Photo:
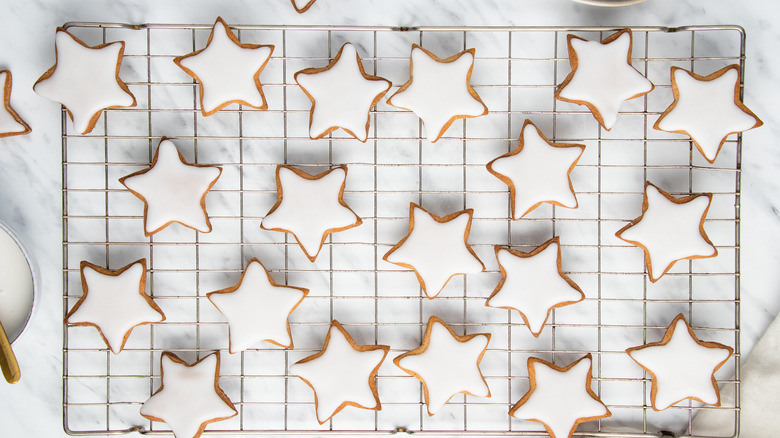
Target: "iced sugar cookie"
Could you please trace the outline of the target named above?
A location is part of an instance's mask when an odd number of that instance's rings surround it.
[[[144,232],[147,237],[158,232],[175,222],[201,232],[210,232],[212,228],[206,211],[205,198],[207,193],[216,182],[221,174],[222,168],[213,166],[187,163],[173,142],[163,137],[159,144],[150,167],[118,179],[128,190],[144,202]]]
[[[569,208],[577,208],[578,204],[571,181],[570,175],[585,149],[585,145],[575,144],[551,143],[530,120],[526,120],[523,126],[517,148],[487,163],[488,171],[510,187],[510,201],[513,219],[520,219],[545,202]]]
[[[297,362],[290,367],[289,372],[301,378],[315,393],[315,408],[318,422],[322,424],[348,406],[377,411],[381,409],[375,378],[377,372],[389,351],[390,346],[380,345],[357,345],[338,321],[333,320],[321,351]]]
[[[118,354],[123,348],[134,328],[140,325],[155,323],[166,320],[163,312],[145,292],[146,274],[146,259],[140,259],[116,271],[106,269],[85,261],[81,262],[80,267],[83,295],[70,310],[65,319],[67,324],[92,326],[96,327],[103,339],[114,354]]]
[[[124,82],[120,79],[119,74],[125,43],[121,41],[92,46],[87,45],[64,29],[58,27],[55,38],[55,64],[37,80],[33,88],[38,95],[62,104],[67,110],[76,131],[81,134],[86,134],[92,131],[104,109],[136,106],[136,100]]]
[[[294,77],[297,83],[312,102],[310,113],[309,136],[313,139],[318,139],[339,128],[362,142],[366,141],[368,135],[370,120],[369,112],[389,90],[391,82],[381,77],[368,75],[364,71],[362,62],[353,45],[346,42],[328,67],[320,68],[307,68],[296,73]]]
[[[12,86],[12,78],[10,70],[2,70],[0,73],[0,86],[2,86],[3,105],[0,109],[0,138],[18,135],[22,135],[31,132],[29,125],[15,112],[11,106],[10,101]]]
[[[652,283],[658,281],[678,260],[716,257],[717,251],[704,230],[704,223],[713,195],[708,193],[676,198],[647,181],[645,188],[641,215],[616,233],[616,237],[641,248],[645,251],[645,259],[649,277]]]
[[[752,129],[760,126],[764,123],[749,109],[744,105],[740,98],[740,65],[732,64],[706,76],[702,76],[677,67],[671,67],[671,80],[674,100],[654,124],[654,129],[689,135],[697,148],[709,163],[713,163],[729,135]]]
[[[208,424],[230,418],[238,414],[231,401],[219,386],[220,355],[218,351],[208,355],[191,365],[172,353],[166,351],[161,354],[161,386],[140,408],[141,415],[152,421],[165,422],[170,428],[176,438],[197,438],[202,434]]]
[[[260,262],[254,257],[247,265],[237,285],[207,294],[208,299],[227,318],[229,326],[229,352],[235,353],[245,350],[263,340],[285,348],[293,348],[288,317],[302,301],[308,293],[308,289],[277,285]]]
[[[291,0],[292,4],[298,13],[303,13],[307,11],[315,2],[317,0]]]
[[[174,58],[174,62],[190,76],[198,82],[201,110],[203,116],[210,116],[232,103],[242,104],[266,111],[268,107],[259,78],[274,49],[273,45],[242,44],[222,18],[218,17],[211,31],[206,47],[186,55]]]
[[[482,397],[490,397],[490,391],[479,367],[481,361],[486,351],[491,335],[487,333],[481,333],[464,336],[459,336],[438,317],[431,316],[428,321],[427,328],[420,347],[398,356],[394,360],[395,365],[422,382],[427,410],[429,417],[435,414],[455,395],[461,393]]]
[[[698,339],[682,314],[679,314],[671,323],[661,341],[627,349],[627,354],[652,376],[652,387],[650,395],[653,409],[657,411],[663,410],[686,399],[692,399],[709,405],[720,406],[720,399],[717,382],[714,375],[734,353],[732,348],[718,343],[702,341]]]
[[[587,106],[601,125],[609,131],[614,125],[623,102],[646,94],[653,90],[654,85],[631,65],[632,33],[630,29],[624,29],[600,41],[588,41],[573,35],[567,35],[569,59],[572,71],[556,89],[555,99]]]
[[[443,60],[417,44],[413,44],[410,59],[410,79],[394,94],[388,99],[387,103],[396,107],[414,112],[422,120],[426,138],[432,142],[437,142],[455,120],[481,116],[488,113],[488,109],[470,84],[470,80],[475,56],[475,49],[468,49]]]

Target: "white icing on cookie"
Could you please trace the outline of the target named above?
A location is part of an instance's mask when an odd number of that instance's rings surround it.
[[[247,266],[239,282],[235,287],[206,294],[208,298],[228,320],[229,327],[230,353],[236,353],[247,349],[264,340],[286,348],[293,348],[288,321],[288,316],[300,303],[308,293],[307,289],[276,285],[258,259],[252,259]]]
[[[571,184],[570,173],[585,149],[584,145],[550,143],[548,139],[527,119],[522,130],[518,148],[487,163],[488,170],[510,187],[512,214],[513,219],[519,219],[532,211],[542,203],[546,202],[569,208],[576,208],[578,204]]]
[[[479,364],[490,340],[490,334],[478,334],[470,336],[458,337],[438,318],[430,317],[423,345],[419,348],[396,358],[395,364],[424,383],[426,404],[429,415],[435,415],[455,394],[464,393],[481,397],[490,397],[489,388],[480,371]]]
[[[662,131],[684,133],[690,136],[703,156],[711,163],[715,161],[717,155],[729,134],[746,131],[764,124],[739,100],[739,65],[730,65],[706,77],[694,74],[684,69],[673,67],[671,71],[672,84],[675,96],[675,101],[658,120],[654,127]]]
[[[362,221],[347,205],[342,198],[346,181],[347,167],[341,166],[314,176],[288,166],[279,165],[277,169],[277,189],[279,198],[276,204],[261,222],[261,228],[268,230],[288,232],[294,236],[308,258],[313,262],[319,253],[328,235],[334,232],[341,231],[360,225]]]
[[[610,412],[590,388],[592,376],[591,371],[592,360],[589,354],[565,368],[561,368],[536,358],[530,358],[528,364],[531,389],[509,412],[515,418],[540,422],[544,424],[552,438],[570,438],[580,423],[611,416]]]
[[[493,293],[485,303],[490,307],[512,309],[518,311],[534,336],[539,336],[553,308],[569,305],[584,300],[584,295],[577,285],[562,273],[559,241],[557,236],[530,253],[513,252],[506,248],[496,247],[496,253],[503,277]]]
[[[584,40],[570,35],[568,40],[570,59],[573,70],[562,84],[555,97],[561,100],[587,105],[602,125],[608,130],[612,128],[617,120],[618,114],[624,101],[649,93],[655,86],[630,64],[632,37],[630,30],[626,29],[609,37],[602,42]]]
[[[117,271],[108,271],[86,262],[81,262],[82,286],[84,294],[67,315],[66,322],[70,324],[84,324],[96,326],[106,343],[114,354],[118,354],[123,348],[127,338],[134,327],[143,324],[162,322],[165,318],[163,313],[144,292],[146,270],[145,259],[133,263]]]
[[[440,138],[455,119],[475,117],[487,114],[488,110],[469,83],[475,56],[475,49],[470,49],[443,60],[437,57],[432,53],[415,44],[411,52],[411,78],[388,100],[388,104],[414,112],[423,122],[425,134],[429,141],[434,142]]]
[[[361,60],[352,44],[345,43],[334,60],[326,68],[311,68],[300,71],[295,74],[296,81],[312,101],[309,136],[313,139],[321,138],[337,128],[342,128],[360,141],[365,142],[368,134],[370,118],[369,112],[389,89],[391,85],[390,81],[379,77],[366,75],[363,69]]]
[[[259,76],[274,50],[274,46],[266,45],[241,44],[220,16],[213,26],[207,46],[203,49],[174,59],[175,63],[200,83],[200,94],[201,110],[204,116],[213,114],[231,103],[238,103],[266,110],[267,104],[259,80]]]
[[[349,335],[338,322],[334,320],[329,330],[323,349],[320,353],[308,357],[290,366],[289,372],[302,378],[315,391],[316,414],[320,425],[347,406],[351,406],[374,410],[379,410],[381,406],[378,396],[374,379],[376,372],[389,351],[389,346],[357,346]]]
[[[154,234],[173,222],[177,222],[201,232],[211,232],[211,225],[205,209],[205,195],[216,182],[221,173],[221,168],[217,167],[188,164],[180,154],[172,141],[163,138],[159,145],[150,168],[132,174],[120,179],[120,182],[145,203],[144,224],[146,236]]]
[[[115,42],[93,47],[88,46],[63,29],[58,29],[55,38],[56,64],[36,82],[33,88],[38,95],[62,104],[66,107],[72,119],[75,130],[82,134],[90,133],[104,108],[129,107],[136,105],[136,100],[118,76],[125,42]]]
[[[12,86],[12,77],[10,71],[4,70],[0,72],[0,86],[2,89],[0,96],[2,95],[3,105],[0,105],[0,138],[15,135],[30,133],[30,128],[17,114],[10,105],[10,98]]]
[[[662,341],[626,350],[630,357],[652,375],[651,403],[655,410],[663,410],[685,399],[694,399],[710,405],[720,405],[720,399],[717,385],[713,374],[726,362],[733,352],[731,348],[720,344],[700,341],[692,332],[684,317],[680,314],[669,327]]]
[[[645,188],[645,199],[643,207],[643,215],[617,232],[616,236],[645,250],[649,276],[653,283],[666,273],[677,260],[713,257],[717,255],[717,251],[703,231],[703,225],[711,200],[711,194],[702,194],[680,199],[672,197],[649,182]]]
[[[233,405],[218,385],[219,371],[219,351],[209,355],[190,366],[171,352],[163,352],[161,360],[162,385],[140,408],[141,415],[154,421],[161,421],[167,423],[176,438],[194,438],[199,437],[208,423],[225,420],[238,414]]]
[[[484,265],[466,242],[470,229],[473,210],[469,209],[454,213],[443,218],[431,214],[418,205],[410,203],[410,233],[382,257],[385,261],[414,270],[424,292],[429,299],[435,298],[454,275],[484,272]]]

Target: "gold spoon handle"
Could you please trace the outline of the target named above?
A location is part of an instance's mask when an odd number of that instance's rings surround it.
[[[1,368],[5,378],[11,384],[18,382],[21,375],[17,360],[14,354],[9,340],[3,327],[0,321],[0,368]]]

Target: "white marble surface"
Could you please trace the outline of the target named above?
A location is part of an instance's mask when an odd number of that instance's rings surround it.
[[[207,0],[154,2],[138,0],[114,2],[64,0],[15,2],[3,6],[0,31],[0,68],[10,68],[14,76],[13,106],[34,129],[31,135],[0,140],[0,206],[0,219],[13,228],[36,258],[41,279],[37,307],[27,332],[14,345],[22,370],[22,381],[14,386],[0,385],[3,436],[62,436],[62,324],[60,112],[59,106],[36,96],[31,90],[33,82],[52,64],[54,27],[69,21],[90,21],[194,23],[210,23],[220,14],[228,23],[281,24],[450,25],[630,25],[740,24],[747,30],[746,104],[764,120],[765,126],[744,136],[742,192],[742,353],[745,357],[780,309],[780,271],[776,268],[780,255],[776,243],[780,237],[780,201],[776,200],[778,158],[776,147],[778,117],[774,113],[780,93],[775,81],[780,71],[775,54],[780,35],[770,18],[777,15],[778,6],[771,0],[740,2],[729,0],[692,1],[650,0],[638,5],[609,9],[576,4],[568,0],[495,0],[476,2],[419,0],[320,0],[304,15],[295,14],[288,0],[211,1]]]

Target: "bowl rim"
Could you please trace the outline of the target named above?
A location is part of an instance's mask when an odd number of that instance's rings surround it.
[[[6,232],[16,244],[18,246],[24,257],[31,275],[32,285],[32,304],[28,313],[25,321],[21,329],[13,340],[9,335],[9,342],[12,344],[22,337],[27,330],[29,323],[33,316],[35,310],[38,306],[38,288],[39,284],[37,266],[34,259],[21,240],[18,234],[2,220],[0,220],[0,230]]]

